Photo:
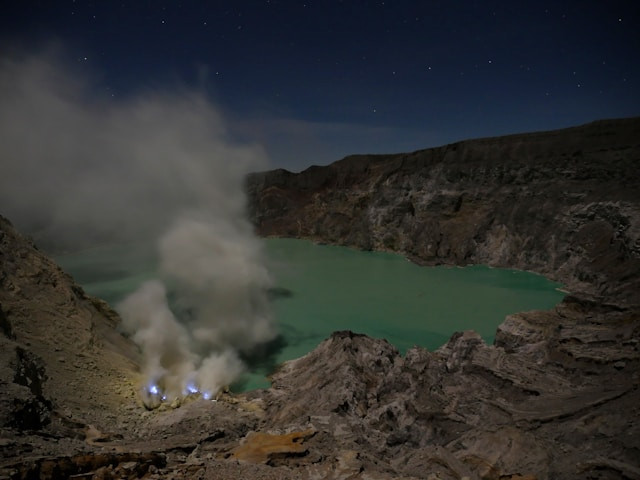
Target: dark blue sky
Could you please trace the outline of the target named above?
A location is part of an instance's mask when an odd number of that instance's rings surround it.
[[[314,163],[323,165],[349,154],[410,151],[468,138],[565,127],[598,119],[640,115],[640,1],[359,1],[355,0],[293,1],[276,0],[232,1],[24,1],[3,1],[0,19],[0,51],[34,51],[55,44],[70,65],[93,76],[95,95],[118,100],[153,89],[201,88],[223,112],[234,135],[264,145],[273,165],[298,170]]]

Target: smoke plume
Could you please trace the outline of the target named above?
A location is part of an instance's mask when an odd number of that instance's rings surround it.
[[[243,369],[241,355],[274,338],[275,331],[269,316],[266,293],[270,280],[261,258],[261,246],[245,216],[244,177],[250,171],[265,165],[262,148],[232,142],[220,115],[203,94],[192,91],[166,92],[154,91],[120,100],[102,97],[94,83],[72,72],[53,54],[0,58],[0,151],[2,158],[0,181],[0,209],[19,226],[49,245],[68,250],[101,242],[148,241],[158,250],[159,266],[157,278],[146,283],[118,306],[124,325],[144,353],[147,403],[178,398],[197,391],[207,397],[234,380]]]

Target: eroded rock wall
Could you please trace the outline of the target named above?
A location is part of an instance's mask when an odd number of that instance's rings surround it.
[[[260,235],[295,237],[368,249],[396,251],[425,264],[481,264],[532,270],[564,283],[574,293],[610,302],[637,304],[640,285],[640,118],[596,122],[563,130],[466,141],[407,154],[351,156],[325,167],[313,167],[299,173],[277,170],[251,175],[247,182],[250,214]]]

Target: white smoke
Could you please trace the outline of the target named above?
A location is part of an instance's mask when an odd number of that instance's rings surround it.
[[[263,149],[232,142],[220,115],[203,94],[191,91],[146,93],[123,100],[101,98],[95,85],[68,69],[52,54],[0,58],[0,210],[19,225],[50,244],[70,248],[103,242],[148,240],[157,248],[160,264],[158,278],[143,285],[119,306],[125,326],[144,353],[147,387],[170,399],[196,390],[211,395],[234,380],[242,370],[241,355],[256,346],[273,339],[276,334],[268,313],[266,291],[271,282],[261,260],[261,246],[245,216],[244,175],[264,165]]]
[[[123,316],[125,327],[130,331],[134,332],[133,339],[141,348],[144,354],[145,363],[144,367],[147,386],[156,385],[163,391],[172,392],[173,396],[179,396],[195,369],[197,358],[190,350],[190,339],[188,331],[176,319],[167,302],[165,287],[160,281],[154,280],[145,283],[134,293],[125,300],[119,307]]]
[[[268,313],[266,292],[270,282],[268,273],[261,261],[259,243],[253,236],[248,224],[236,217],[202,214],[181,216],[159,241],[160,271],[177,297],[175,302],[177,309],[183,312],[182,324],[187,326],[184,330],[169,307],[165,286],[155,280],[146,283],[118,306],[129,330],[137,332],[134,337],[145,353],[148,388],[157,384],[169,401],[191,393],[200,392],[213,395],[237,378],[243,369],[238,353],[250,352],[252,348],[275,337],[275,331]]]

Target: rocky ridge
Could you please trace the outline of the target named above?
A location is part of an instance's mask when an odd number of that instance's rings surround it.
[[[260,234],[267,236],[286,236],[369,249],[395,251],[424,264],[481,264],[535,271],[565,284],[572,293],[601,302],[639,303],[640,281],[640,118],[601,121],[562,130],[471,140],[405,154],[383,155],[354,155],[324,167],[312,167],[300,173],[277,170],[254,174],[247,181],[250,214]]]
[[[118,316],[102,301],[92,298],[0,216],[0,431],[0,478],[346,478],[467,479],[640,478],[640,317],[637,284],[638,195],[633,193],[638,146],[622,148],[638,129],[637,119],[598,123],[569,131],[569,138],[591,138],[603,151],[601,160],[574,167],[566,184],[554,161],[529,163],[531,142],[559,160],[568,150],[566,132],[538,134],[463,142],[454,149],[468,152],[455,163],[438,164],[441,148],[404,156],[350,159],[300,174],[276,172],[255,175],[249,180],[253,215],[262,234],[294,235],[367,248],[396,249],[424,263],[467,263],[485,258],[496,264],[536,270],[566,282],[573,293],[551,311],[518,313],[505,318],[491,347],[473,332],[459,332],[435,353],[416,347],[402,357],[390,343],[349,332],[337,332],[306,356],[284,364],[273,376],[273,387],[240,395],[222,395],[215,401],[190,398],[179,408],[146,411],[138,398],[137,349],[118,330]],[[500,153],[516,140],[524,145],[512,167],[490,167],[514,173],[532,171],[526,182],[507,181],[490,186],[486,172],[438,184],[454,171],[468,172],[476,142]],[[408,184],[413,212],[400,210],[399,181]],[[420,154],[435,161],[424,171],[416,167]],[[595,157],[596,147],[586,141],[583,155]],[[424,243],[437,233],[440,240],[436,250]],[[586,170],[584,181],[571,176]],[[531,226],[524,220],[538,211]],[[616,159],[617,171],[606,160]]]

